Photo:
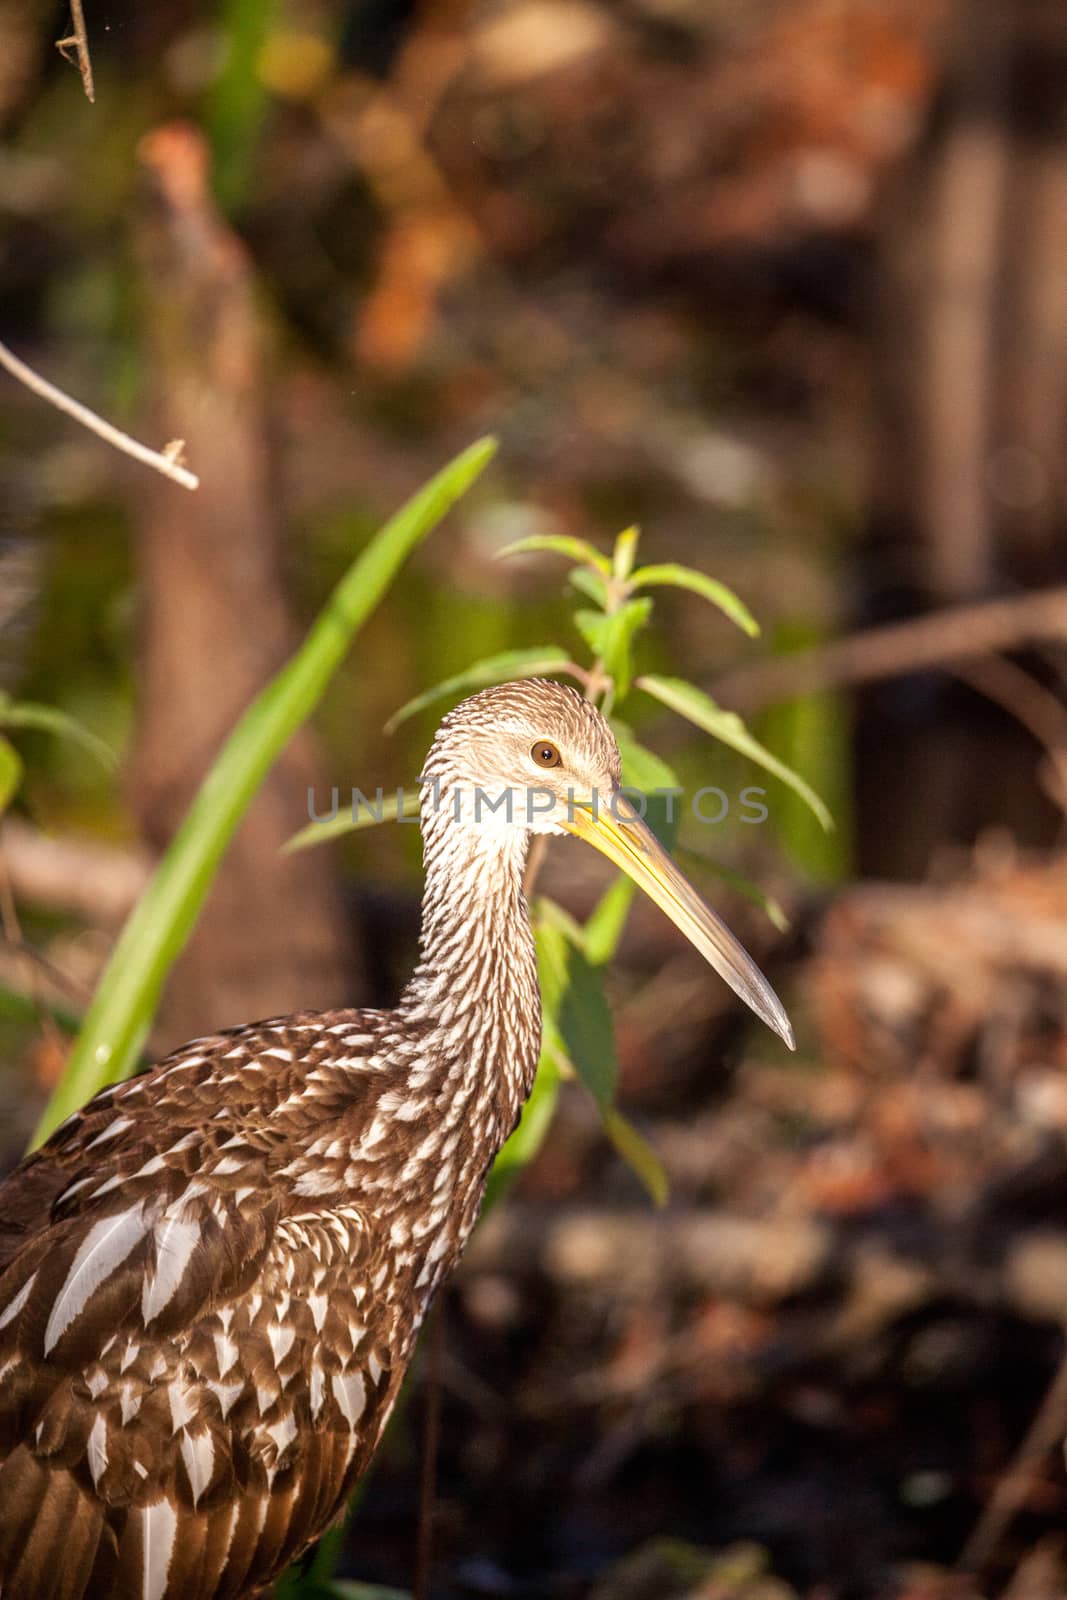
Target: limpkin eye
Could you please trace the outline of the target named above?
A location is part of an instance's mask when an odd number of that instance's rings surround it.
[[[543,768],[549,768],[556,767],[562,764],[559,750],[555,744],[546,740],[539,740],[532,746],[531,756],[535,764]]]

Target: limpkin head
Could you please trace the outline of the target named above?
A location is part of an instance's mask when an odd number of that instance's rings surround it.
[[[746,1004],[793,1049],[793,1031],[781,1002],[744,948],[695,890],[622,791],[620,753],[610,727],[600,712],[571,687],[533,678],[489,688],[461,703],[442,720],[424,768],[424,822],[427,803],[453,827],[540,834],[570,833],[590,843],[625,872],[659,905]]]

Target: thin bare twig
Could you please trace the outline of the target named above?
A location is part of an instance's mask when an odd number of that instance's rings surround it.
[[[30,390],[82,424],[117,449],[159,472],[187,489],[194,490],[199,487],[199,477],[179,464],[178,458],[182,448],[181,442],[175,441],[165,447],[164,452],[157,452],[138,442],[38,375],[0,342],[0,364]]]
[[[1067,640],[1067,585],[1016,596],[952,608],[900,623],[878,627],[807,650],[775,658],[725,674],[711,685],[715,698],[740,711],[751,711],[823,690],[854,685],[1053,640]]]
[[[73,48],[86,96],[91,103],[95,103],[95,92],[92,66],[82,4],[82,0],[70,0],[72,23],[72,33],[56,42],[56,47],[66,60],[70,59],[68,51]]]
[[[1004,709],[1043,747],[1054,774],[1048,787],[1060,809],[1067,811],[1067,710],[1057,696],[1012,662],[1000,656],[993,656],[988,659],[953,663],[949,669],[955,676]]]
[[[982,1569],[1025,1501],[1037,1470],[1060,1445],[1067,1430],[1067,1355],[1065,1355],[1030,1427],[1009,1467],[1001,1477],[965,1546],[958,1563],[960,1570],[974,1573]]]
[[[6,948],[31,974],[32,985],[26,992],[27,998],[34,1004],[39,1006],[42,998],[36,990],[36,976],[39,975],[49,980],[55,990],[62,993],[82,1009],[87,1007],[93,995],[89,986],[66,973],[35,947],[27,943],[20,929],[16,937],[12,933],[5,915],[5,928],[0,937],[0,953]]]

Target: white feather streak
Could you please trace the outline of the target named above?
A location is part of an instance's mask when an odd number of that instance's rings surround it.
[[[214,1442],[209,1431],[194,1437],[185,1431],[180,1442],[180,1451],[188,1478],[195,1510],[201,1496],[211,1483],[214,1467]]]
[[[177,1525],[177,1512],[172,1504],[165,1498],[155,1504],[141,1509],[143,1546],[142,1600],[163,1600],[174,1547]]]
[[[350,1428],[354,1427],[364,1410],[366,1397],[364,1379],[359,1371],[345,1374],[334,1374],[331,1380],[332,1391],[339,1408],[349,1424]]]
[[[208,1379],[208,1386],[218,1398],[222,1417],[225,1420],[231,1407],[244,1390],[244,1382],[240,1380],[230,1383],[216,1382]]]
[[[155,1271],[146,1276],[142,1289],[141,1308],[145,1326],[164,1309],[177,1291],[193,1254],[201,1239],[200,1227],[197,1223],[184,1220],[167,1213],[154,1228],[156,1262]]]
[[[76,1254],[63,1286],[56,1300],[46,1326],[43,1349],[46,1357],[68,1328],[83,1311],[94,1293],[129,1256],[143,1238],[145,1232],[142,1206],[102,1219],[92,1226]]]
[[[226,1333],[213,1335],[219,1379],[223,1379],[236,1362],[238,1357],[238,1351],[236,1343]]]
[[[106,1470],[108,1463],[107,1440],[107,1424],[103,1413],[97,1415],[88,1436],[86,1448],[89,1467],[95,1488]]]
[[[279,1421],[265,1429],[266,1433],[271,1437],[276,1446],[278,1457],[281,1457],[288,1446],[296,1437],[298,1432],[296,1420],[291,1413],[286,1413]]]
[[[292,1327],[288,1325],[277,1326],[272,1324],[268,1329],[268,1336],[272,1351],[275,1367],[279,1368],[294,1341],[295,1334]]]
[[[18,1316],[25,1304],[32,1290],[36,1277],[36,1273],[32,1273],[20,1291],[8,1304],[0,1315],[0,1330]]]
[[[105,1129],[90,1141],[85,1147],[86,1152],[90,1151],[105,1142],[119,1135],[134,1125],[133,1119],[121,1116],[109,1124]]]
[[[314,1363],[310,1369],[309,1379],[311,1415],[316,1418],[322,1406],[324,1395],[324,1374],[322,1368]]]

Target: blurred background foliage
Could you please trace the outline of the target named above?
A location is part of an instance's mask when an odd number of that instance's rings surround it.
[[[392,999],[412,957],[419,886],[416,830],[373,828],[314,852],[282,853],[316,796],[411,782],[440,707],[384,731],[399,706],[476,660],[554,640],[578,652],[562,567],[538,554],[494,559],[520,538],[580,536],[605,549],[620,527],[642,523],[642,561],[685,563],[729,584],[764,625],[751,642],[683,589],[657,592],[657,625],[634,644],[638,673],[687,678],[749,725],[828,802],[838,827],[827,835],[792,791],[768,779],[767,824],[689,828],[690,868],[786,994],[802,1043],[795,1063],[751,1031],[651,909],[635,906],[610,977],[621,1108],[663,1160],[672,1200],[655,1216],[575,1087],[564,1084],[552,1137],[478,1237],[448,1303],[435,1567],[440,1595],[1061,1595],[1065,1485],[1054,1379],[1067,1315],[1067,1023],[1063,1001],[1067,451],[1067,17],[1061,0],[470,0],[86,0],[97,100],[53,47],[69,25],[63,5],[0,0],[0,337],[61,386],[155,445],[181,437],[202,488],[190,495],[118,457],[6,379],[0,387],[0,693],[73,719],[119,757],[119,776],[51,728],[0,724],[24,771],[0,833],[0,1103],[9,1162],[27,1141],[123,921],[239,713],[288,657],[358,551],[394,508],[480,433],[501,437],[498,460],[408,566],[248,815],[165,995],[150,1054],[209,1029],[300,1006]],[[339,1571],[408,1586],[422,1400],[415,1397],[360,1504]],[[684,785],[739,790],[764,776],[635,689],[625,717]],[[544,862],[543,890],[583,923],[605,888],[598,866],[563,847]],[[784,909],[779,929],[724,874],[761,885]],[[1013,1480],[1005,1471],[1038,1414],[1044,1429]]]

